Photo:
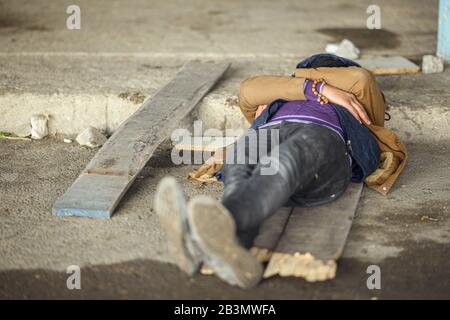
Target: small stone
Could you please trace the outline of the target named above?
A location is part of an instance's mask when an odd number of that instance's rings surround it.
[[[83,146],[87,146],[93,148],[98,147],[102,145],[106,142],[107,139],[105,135],[99,130],[93,127],[88,127],[76,137],[76,140],[79,144]]]
[[[444,68],[443,58],[442,60],[441,58],[431,55],[424,55],[422,61],[422,73],[427,74],[438,73],[443,72]]]
[[[32,116],[30,120],[31,124],[31,138],[34,139],[41,139],[48,135],[48,127],[47,129],[48,116],[46,115],[40,114],[36,114]]]
[[[70,144],[71,142],[72,144],[72,140],[70,139],[64,139],[63,141],[66,143]]]
[[[325,49],[327,53],[332,53],[345,58],[351,59],[355,59],[359,58],[360,52],[359,48],[356,47],[350,40],[346,39],[344,39],[338,44],[328,44]]]

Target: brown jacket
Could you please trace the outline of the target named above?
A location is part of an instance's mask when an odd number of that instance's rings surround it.
[[[295,77],[283,76],[257,76],[244,80],[241,84],[239,95],[239,103],[241,110],[248,121],[253,123],[258,106],[268,104],[276,99],[295,100],[305,100],[303,89],[305,79],[323,79],[329,84],[345,91],[353,93],[364,107],[372,123],[368,128],[375,137],[382,152],[382,159],[380,159],[380,168],[365,180],[368,186],[385,195],[387,194],[398,177],[403,170],[407,159],[407,154],[405,146],[393,132],[384,127],[385,105],[384,95],[380,90],[372,73],[365,69],[353,67],[347,68],[337,68],[324,67],[313,69],[296,69]]]

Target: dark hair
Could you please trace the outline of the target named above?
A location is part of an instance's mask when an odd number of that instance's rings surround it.
[[[330,67],[348,67],[352,66],[361,67],[359,64],[349,59],[338,56],[333,54],[329,54],[321,53],[322,54],[317,54],[305,59],[297,64],[297,68],[307,68]]]

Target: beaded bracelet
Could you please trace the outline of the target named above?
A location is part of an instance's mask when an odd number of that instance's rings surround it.
[[[326,84],[326,82],[322,79],[316,79],[318,80],[314,80],[312,86],[312,91],[314,95],[318,97],[318,101],[321,105],[325,104],[329,102],[327,98],[324,95],[317,91],[316,87],[318,83],[323,82],[321,83]]]

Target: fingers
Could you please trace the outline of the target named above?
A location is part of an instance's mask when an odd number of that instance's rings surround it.
[[[356,112],[356,108],[353,105],[349,104],[347,108],[347,109],[355,118],[357,120],[361,123],[361,120],[359,115],[357,111]]]
[[[255,116],[256,117],[257,117],[264,111],[267,106],[268,105],[259,105],[256,111]]]
[[[354,109],[355,109],[359,116],[359,119],[363,121],[367,124],[371,124],[371,122],[364,108],[360,102],[353,96],[351,102]]]
[[[263,105],[259,105],[255,113],[255,117],[257,117],[262,113],[263,109]]]
[[[339,104],[344,107],[362,124],[362,120],[363,121],[368,124],[370,124],[369,118],[363,106],[359,102],[353,94],[343,91],[339,89],[326,84],[323,88],[322,93],[326,97],[328,98],[330,102]]]

